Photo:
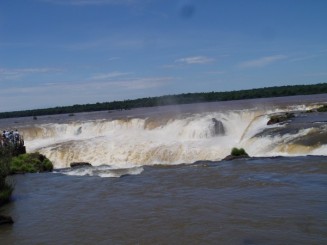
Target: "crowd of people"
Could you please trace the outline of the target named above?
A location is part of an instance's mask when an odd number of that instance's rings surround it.
[[[24,141],[22,136],[19,133],[17,129],[13,130],[4,130],[0,138],[0,146],[5,146],[12,145],[16,146],[20,145],[24,145]]]

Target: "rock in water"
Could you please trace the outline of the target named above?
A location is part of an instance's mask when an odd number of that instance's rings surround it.
[[[86,162],[72,162],[70,165],[71,168],[81,167],[88,166],[92,166],[90,163]]]
[[[236,148],[234,147],[231,152],[231,154],[227,156],[223,159],[222,160],[228,161],[237,159],[250,158],[250,157],[246,151],[242,148]]]
[[[287,113],[275,115],[271,116],[268,122],[267,121],[267,125],[271,125],[273,124],[286,122],[288,120],[294,117],[294,115],[295,114],[291,113],[285,112]]]
[[[243,155],[237,156],[229,155],[227,156],[221,160],[224,161],[229,161],[239,159],[248,159],[251,157],[247,155]]]
[[[13,219],[9,216],[0,215],[0,225],[7,224],[12,224],[14,223]]]
[[[225,133],[224,127],[222,122],[221,121],[216,119],[217,118],[212,118],[212,120],[214,124],[214,131],[215,135],[224,135]]]

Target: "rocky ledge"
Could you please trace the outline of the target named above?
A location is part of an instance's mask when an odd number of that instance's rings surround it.
[[[237,159],[251,158],[250,157],[243,148],[234,148],[231,150],[231,154],[227,156],[223,159],[221,160],[225,161],[229,161]]]
[[[285,122],[294,117],[294,113],[292,113],[286,112],[286,113],[274,115],[272,115],[267,123],[267,125],[278,124],[276,123],[281,123]]]
[[[71,169],[72,168],[83,167],[88,166],[92,166],[90,163],[86,162],[73,162],[71,163],[70,164]]]
[[[9,224],[13,224],[14,222],[12,218],[10,216],[0,215],[0,225]]]

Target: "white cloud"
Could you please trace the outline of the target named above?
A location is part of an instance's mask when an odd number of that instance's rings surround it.
[[[150,77],[146,78],[134,78],[122,80],[110,80],[91,82],[92,81],[78,82],[53,82],[35,86],[17,87],[13,87],[5,89],[0,90],[0,95],[2,96],[12,94],[18,95],[23,94],[33,94],[46,93],[54,95],[56,92],[59,93],[71,91],[75,92],[92,91],[99,92],[112,91],[115,89],[124,89],[133,90],[153,88],[159,87],[163,86],[174,79],[171,77]]]
[[[205,74],[214,75],[219,75],[224,74],[227,72],[225,71],[219,70],[217,71],[210,71],[204,72]]]
[[[283,60],[287,58],[287,56],[283,55],[274,55],[272,56],[268,56],[252,60],[245,61],[239,64],[239,67],[242,68],[250,68],[263,67],[278,61]]]
[[[294,58],[289,60],[291,62],[305,61],[308,60],[319,58],[326,55],[326,53],[324,52],[322,52],[318,54],[315,54],[304,56]]]
[[[0,68],[0,81],[7,80],[13,80],[18,79],[26,75],[31,74],[38,74],[47,73],[58,72],[62,71],[61,69],[51,68],[16,68],[14,69]]]
[[[327,72],[317,72],[313,73],[309,73],[302,75],[305,76],[309,77],[312,76],[314,77],[319,76],[327,76]]]
[[[174,80],[174,77],[144,77],[142,78],[132,78],[123,80],[103,81],[101,80],[93,82],[89,81],[77,82],[68,81],[64,82],[50,82],[45,84],[32,86],[27,85],[23,87],[15,87],[5,88],[0,90],[0,111],[6,111],[27,109],[31,108],[50,107],[64,105],[70,105],[78,103],[82,104],[89,103],[93,103],[96,101],[105,101],[122,100],[135,97],[145,96],[149,93],[148,89],[151,89],[151,92],[156,93],[160,92],[162,88]]]
[[[111,73],[106,73],[96,74],[89,78],[91,80],[99,80],[115,78],[125,76],[133,73],[114,72],[109,72]]]
[[[173,80],[171,77],[162,77],[158,78],[143,78],[130,80],[122,81],[118,81],[110,83],[110,84],[115,86],[120,87],[131,90],[147,89],[152,88],[162,87],[164,85]]]
[[[12,69],[0,68],[0,75],[9,75],[18,74],[35,73],[47,73],[56,71],[60,71],[60,69],[50,68],[24,68]]]
[[[111,36],[113,37],[105,37],[93,40],[84,41],[65,45],[65,48],[72,50],[81,50],[92,49],[101,47],[107,49],[131,49],[140,49],[145,48],[147,44],[145,39],[143,38],[135,37],[135,38],[124,36],[117,37]],[[119,57],[115,58],[114,56],[114,59],[109,59],[109,61],[120,59]]]
[[[175,60],[176,63],[193,64],[205,64],[213,62],[214,60],[215,59],[211,58],[205,56],[195,56],[191,57],[188,57],[182,58]]]

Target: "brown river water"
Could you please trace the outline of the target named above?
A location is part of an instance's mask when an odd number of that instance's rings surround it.
[[[131,175],[119,178],[103,178],[92,176],[69,176],[58,173],[49,173],[20,175],[13,178],[15,184],[14,201],[4,207],[4,213],[12,215],[15,222],[14,226],[0,226],[0,244],[245,244],[327,244],[327,157],[289,157],[281,158],[246,160],[237,160],[229,162],[203,163],[192,165],[160,166],[146,167],[140,175]]]
[[[0,120],[0,128],[17,127],[23,134],[28,152],[39,151],[54,161],[55,171],[51,173],[30,174],[11,176],[9,180],[14,184],[13,201],[1,208],[1,213],[12,216],[15,221],[13,225],[0,226],[0,244],[242,244],[327,244],[327,113],[304,113],[309,109],[327,102],[327,95],[316,95],[243,101],[149,108],[117,112],[102,112],[40,117],[36,120],[21,118]],[[229,161],[221,161],[234,146],[243,147],[254,158]],[[267,126],[268,116],[291,110],[296,117],[280,125]],[[70,169],[68,164],[73,161],[89,161],[94,167]],[[220,121],[224,130],[217,130],[216,121]]]

